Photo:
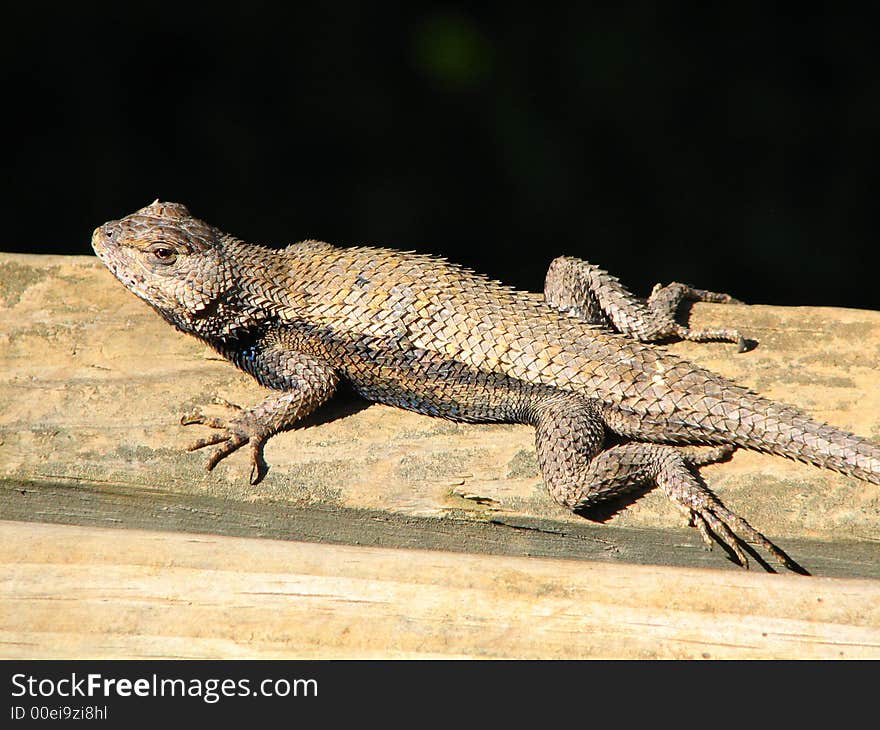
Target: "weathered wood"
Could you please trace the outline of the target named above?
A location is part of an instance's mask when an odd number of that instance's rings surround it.
[[[591,562],[375,548],[0,521],[0,658],[368,658],[373,657],[618,658],[880,658],[880,582],[775,575],[755,573],[603,564]]]
[[[719,549],[707,555],[694,530],[685,529],[680,515],[660,494],[652,492],[598,526],[566,512],[548,498],[536,468],[532,430],[521,426],[457,424],[343,398],[300,429],[272,438],[265,452],[271,470],[262,484],[250,487],[246,453],[230,457],[210,475],[203,470],[203,455],[185,453],[181,447],[204,431],[179,426],[180,414],[217,396],[249,405],[262,397],[261,387],[193,339],[177,333],[120,285],[92,258],[0,254],[0,516],[6,519],[132,526],[256,536],[265,535],[346,542],[693,565],[730,566]],[[694,305],[689,320],[696,327],[735,326],[761,342],[755,351],[740,355],[728,344],[675,343],[669,348],[775,398],[798,404],[818,417],[875,439],[880,435],[880,313],[840,309]],[[741,452],[729,463],[703,469],[707,480],[727,503],[816,574],[880,577],[880,490],[876,486],[775,457]]]

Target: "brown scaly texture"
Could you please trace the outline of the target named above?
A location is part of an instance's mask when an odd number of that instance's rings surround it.
[[[156,202],[121,220],[108,222],[95,231],[92,244],[99,257],[124,284],[179,329],[199,337],[274,392],[254,408],[237,410],[229,421],[192,414],[183,423],[202,423],[217,431],[191,445],[191,450],[217,444],[208,461],[209,468],[243,445],[250,443],[254,482],[266,472],[261,447],[270,436],[291,426],[331,397],[341,379],[349,382],[365,398],[435,416],[470,422],[520,422],[535,425],[538,458],[546,484],[557,502],[578,511],[633,488],[659,486],[690,518],[710,546],[713,536],[745,567],[744,540],[765,547],[781,564],[800,570],[783,552],[722,504],[702,482],[695,467],[728,457],[736,446],[770,452],[835,470],[880,484],[880,446],[832,426],[815,422],[797,409],[767,399],[646,342],[673,336],[700,341],[718,339],[747,345],[735,330],[692,331],[673,322],[674,311],[682,299],[729,302],[731,297],[675,284],[655,289],[647,301],[636,299],[612,276],[585,261],[562,256],[548,270],[544,302],[435,257],[368,247],[341,248],[311,240],[276,251],[240,241],[193,217],[183,205]],[[707,453],[692,454],[682,444],[718,445]]]

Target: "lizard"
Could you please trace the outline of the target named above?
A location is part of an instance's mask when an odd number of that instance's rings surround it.
[[[344,382],[368,400],[462,422],[520,422],[534,426],[537,462],[548,491],[559,504],[579,514],[620,495],[659,487],[698,530],[708,548],[719,543],[735,563],[748,568],[747,551],[769,570],[773,570],[752,546],[763,548],[781,565],[797,573],[808,572],[723,503],[698,474],[701,466],[729,459],[737,447],[777,454],[880,484],[880,445],[814,419],[797,408],[764,397],[653,344],[673,338],[728,341],[745,351],[750,343],[736,330],[695,331],[674,321],[680,301],[736,302],[731,296],[671,283],[641,300],[600,267],[575,257],[556,257],[548,268],[543,298],[517,290],[436,256],[367,246],[341,247],[310,239],[279,249],[244,242],[193,216],[183,204],[156,201],[132,214],[96,227],[91,242],[98,257],[121,282],[177,329],[199,338],[271,392],[249,409],[233,405],[230,418],[207,417],[200,410],[183,415],[180,423],[215,429],[187,447],[190,452],[211,446],[207,469],[248,444],[253,485],[267,473],[262,447],[270,437],[293,426],[330,399]]]

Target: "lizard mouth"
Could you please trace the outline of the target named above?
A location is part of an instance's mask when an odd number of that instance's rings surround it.
[[[94,230],[91,241],[92,248],[99,259],[115,277],[139,296],[143,296],[140,291],[140,283],[133,275],[126,273],[124,267],[120,267],[119,262],[115,261],[111,253],[112,248],[109,244],[109,238],[101,226]]]
[[[106,237],[100,226],[93,231],[91,239],[91,245],[96,254],[103,260],[104,256],[103,255],[106,249]]]

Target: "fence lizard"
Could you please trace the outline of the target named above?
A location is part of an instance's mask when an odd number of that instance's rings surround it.
[[[716,539],[741,566],[748,567],[745,542],[761,546],[785,567],[805,573],[790,557],[728,508],[704,485],[697,467],[729,458],[736,446],[774,453],[880,484],[880,445],[815,420],[794,407],[769,400],[649,343],[669,337],[735,342],[741,351],[747,342],[734,330],[694,331],[673,321],[681,299],[727,302],[731,297],[675,284],[656,288],[646,302],[633,296],[613,277],[586,261],[564,256],[553,261],[547,274],[543,301],[436,257],[371,247],[340,248],[319,241],[304,241],[278,251],[245,243],[197,219],[181,204],[156,202],[122,219],[105,223],[94,231],[92,243],[99,258],[127,288],[154,307],[174,327],[200,338],[272,391],[262,402],[224,419],[189,414],[182,423],[207,425],[217,431],[192,443],[190,451],[214,445],[207,468],[249,443],[254,484],[266,474],[262,444],[326,402],[344,379],[365,399],[459,421],[529,423],[536,428],[536,454],[546,486],[559,503],[576,512],[633,489],[658,486],[686,514],[710,547]],[[713,447],[695,452],[684,447],[697,444]]]

